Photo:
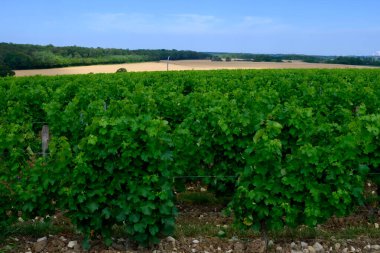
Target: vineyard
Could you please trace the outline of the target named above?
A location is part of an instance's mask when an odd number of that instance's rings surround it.
[[[219,71],[198,71],[104,74],[48,77],[0,78],[0,227],[14,223],[21,215],[24,219],[51,214],[63,209],[66,215],[85,236],[84,246],[88,247],[92,236],[100,234],[107,245],[111,243],[111,230],[114,225],[123,225],[130,238],[142,245],[151,245],[173,232],[176,217],[175,192],[179,192],[188,181],[200,179],[218,194],[232,194],[232,199],[228,207],[238,225],[244,228],[265,231],[301,225],[316,226],[334,215],[340,217],[347,215],[357,206],[363,204],[363,191],[366,180],[378,181],[380,158],[380,70],[223,70]],[[41,132],[44,126],[49,128],[48,150],[41,150]]]

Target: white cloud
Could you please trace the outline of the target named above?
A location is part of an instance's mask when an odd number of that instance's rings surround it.
[[[85,19],[88,27],[93,30],[102,32],[111,31],[134,32],[142,31],[140,32],[148,31],[154,28],[150,20],[153,18],[149,15],[132,13],[126,14],[128,13],[93,13],[85,15]]]
[[[230,33],[235,34],[253,34],[260,35],[267,34],[265,35],[271,34],[275,34],[279,33],[288,32],[294,28],[286,24],[280,22],[270,17],[254,16],[246,16],[238,20],[231,23],[229,29]]]
[[[245,16],[243,19],[242,25],[249,26],[256,26],[265,25],[269,25],[274,23],[273,19],[267,17],[249,16]]]
[[[267,34],[286,31],[287,27],[268,17],[253,16],[237,17],[220,17],[212,15],[204,15],[189,13],[175,14],[149,15],[141,13],[93,13],[85,15],[86,26],[95,31],[100,32],[122,32],[140,34],[156,34],[201,35],[224,35],[253,34]]]
[[[376,51],[375,54],[375,56],[380,56],[380,51]]]
[[[223,22],[223,20],[215,16],[209,15],[187,14],[179,14],[175,15],[171,15],[168,20],[166,28],[167,28],[167,31],[179,33],[203,33],[216,32]]]
[[[152,34],[159,33],[207,33],[217,28],[217,27],[223,20],[211,15],[186,14],[168,15],[149,15],[138,13],[93,13],[85,15],[85,19],[88,27],[93,30],[102,32],[111,31],[129,32],[138,33],[148,33]]]

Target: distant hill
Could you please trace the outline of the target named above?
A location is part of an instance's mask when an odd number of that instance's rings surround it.
[[[167,59],[169,55],[171,59],[175,60],[196,59],[209,59],[212,55],[193,51],[163,50],[147,50],[143,49],[135,50],[107,48],[91,48],[74,46],[58,47],[51,45],[46,46],[26,44],[0,43],[0,65],[7,66],[12,69],[30,69],[47,68],[73,66],[103,64],[126,63],[134,62],[157,61]]]

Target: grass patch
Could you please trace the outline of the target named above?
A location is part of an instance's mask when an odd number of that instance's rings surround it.
[[[39,238],[50,234],[69,233],[73,233],[74,231],[73,227],[66,225],[59,225],[53,224],[49,221],[39,222],[27,221],[29,222],[20,222],[15,224],[11,226],[5,227],[0,235],[0,239],[4,239],[8,237],[15,236],[26,236],[34,238]]]
[[[185,192],[177,194],[177,203],[180,204],[200,205],[211,204],[221,204],[222,200],[217,199],[213,193],[207,192]]]
[[[380,229],[373,228],[373,225],[364,225],[360,226],[346,227],[335,228],[335,229],[319,227],[314,228],[312,227],[301,226],[297,228],[287,228],[277,231],[268,231],[268,237],[278,242],[301,241],[305,241],[319,239],[330,240],[333,236],[337,239],[353,239],[361,237],[364,237],[372,239],[380,239]],[[229,239],[233,237],[237,237],[241,239],[247,239],[260,238],[262,233],[252,230],[245,230],[235,226],[233,224],[221,225],[194,219],[189,220],[181,219],[177,221],[175,233],[175,238],[200,236],[209,237],[224,237]]]
[[[11,226],[3,227],[1,228],[0,239],[0,253],[17,252],[19,247],[23,242],[21,241],[15,241],[10,238],[12,237],[17,238],[22,237],[33,238],[33,240],[46,236],[50,234],[55,235],[62,233],[74,233],[74,229],[70,226],[61,224],[59,225],[53,224],[49,221],[41,222],[37,222],[30,221],[26,222],[20,222],[15,224]]]

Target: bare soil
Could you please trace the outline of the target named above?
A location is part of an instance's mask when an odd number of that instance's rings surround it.
[[[213,62],[209,60],[181,60],[179,61],[170,61],[169,66],[169,70],[205,70],[228,69],[300,69],[315,68],[326,69],[349,68],[372,68],[365,66],[344,65],[336,64],[307,63],[300,61],[283,62],[279,63],[275,62],[254,62],[242,61],[220,62]],[[129,72],[156,71],[167,71],[167,64],[165,60],[160,62],[129,63],[123,64],[95,65],[45,69],[21,70],[16,70],[16,76],[50,75],[82,74],[95,73],[115,73],[117,69],[124,68]]]
[[[84,251],[81,246],[82,236],[70,230],[51,235],[47,234],[42,248],[36,236],[16,236],[10,237],[4,242],[0,244],[0,252],[12,252],[71,253],[89,252],[94,253],[178,253],[182,252],[186,253],[205,252],[214,253],[274,252],[278,253],[303,252],[311,252],[302,250],[301,242],[312,247],[316,243],[321,244],[326,252],[366,252],[379,253],[379,250],[366,250],[366,245],[380,245],[379,237],[373,234],[359,233],[348,239],[340,237],[344,231],[354,227],[369,228],[374,225],[369,223],[364,210],[352,216],[343,218],[333,218],[319,228],[320,231],[326,231],[326,236],[316,237],[306,233],[292,234],[285,234],[275,239],[271,246],[265,250],[265,243],[259,235],[254,233],[232,234],[228,231],[232,228],[232,218],[223,215],[223,205],[202,205],[184,204],[177,206],[180,212],[177,221],[178,230],[185,226],[187,230],[185,235],[179,231],[172,237],[164,238],[159,245],[148,248],[139,247],[131,242],[126,238],[114,238],[114,243],[108,247],[103,244],[100,237],[93,238],[90,251]],[[205,227],[206,223],[208,227],[215,227],[216,231],[223,230],[228,234],[224,237],[217,236],[213,231],[204,231],[200,234],[192,234],[188,231],[190,227]],[[70,220],[60,215],[54,223],[61,226],[70,226]],[[373,218],[375,222],[380,222],[380,215],[376,214]],[[68,246],[70,241],[76,241],[77,245],[71,248]],[[352,247],[360,251],[352,251]]]

